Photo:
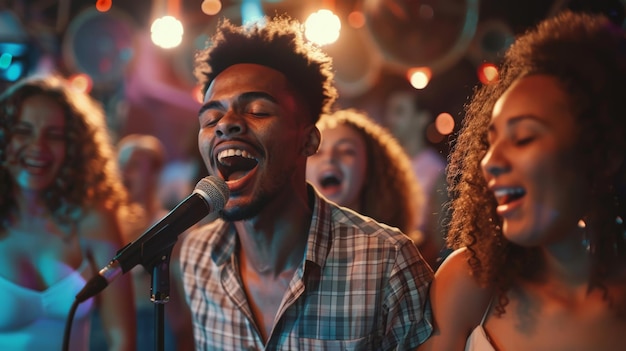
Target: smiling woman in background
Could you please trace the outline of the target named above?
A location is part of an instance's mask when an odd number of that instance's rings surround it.
[[[0,350],[60,350],[70,307],[78,293],[99,268],[105,266],[122,244],[117,217],[126,204],[126,193],[120,180],[102,109],[87,95],[75,92],[58,76],[28,78],[13,85],[0,96],[0,206],[0,300],[4,304],[0,310]],[[110,350],[133,350],[135,345],[134,307],[129,276],[122,276],[97,296],[78,305],[71,332],[70,351],[88,350],[90,312],[96,305],[100,308]]]
[[[420,237],[417,220],[418,207],[422,205],[422,194],[416,178],[412,172],[409,158],[394,137],[384,128],[368,117],[365,113],[351,109],[337,111],[329,115],[323,115],[317,125],[323,135],[319,150],[307,160],[307,178],[324,196],[342,206],[349,208],[383,223],[399,228],[419,243]]]
[[[624,225],[626,181],[624,163],[626,152],[626,41],[623,31],[604,17],[566,12],[543,22],[515,42],[506,55],[499,82],[480,88],[468,108],[465,123],[451,156],[449,179],[454,194],[452,219],[448,241],[456,250],[439,268],[430,292],[436,330],[421,350],[610,350],[623,349],[626,326],[626,249]]]

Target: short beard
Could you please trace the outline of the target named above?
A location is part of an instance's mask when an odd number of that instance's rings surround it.
[[[269,201],[270,197],[267,193],[263,192],[253,200],[250,204],[243,207],[238,207],[231,209],[222,211],[221,216],[225,221],[232,222],[246,220],[253,218],[260,214],[260,213]]]
[[[294,167],[279,173],[281,175],[274,177],[274,181],[272,184],[260,189],[257,196],[252,201],[250,204],[242,207],[238,207],[227,210],[223,210],[221,214],[222,219],[229,222],[239,221],[251,219],[259,215],[264,208],[271,202],[288,183],[295,171]]]

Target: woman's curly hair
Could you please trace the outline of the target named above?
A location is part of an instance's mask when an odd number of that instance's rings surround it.
[[[507,301],[504,294],[517,277],[533,279],[543,266],[537,248],[526,248],[511,243],[502,236],[501,220],[497,215],[495,198],[488,189],[479,165],[489,146],[486,137],[494,104],[513,83],[522,77],[539,74],[555,77],[567,93],[580,129],[578,149],[581,164],[585,165],[590,191],[586,221],[592,240],[593,267],[591,275],[592,285],[600,286],[623,270],[626,251],[624,244],[624,230],[620,222],[624,215],[626,180],[623,161],[617,173],[607,171],[611,156],[626,157],[625,143],[626,138],[626,41],[623,31],[603,16],[566,11],[543,22],[517,39],[505,55],[499,79],[496,83],[479,87],[467,107],[463,127],[451,153],[448,169],[449,192],[453,200],[451,207],[453,212],[448,233],[448,245],[454,248],[466,247],[470,254],[469,263],[472,273],[480,284],[494,287],[500,296],[497,311],[502,314]]]
[[[363,139],[366,146],[367,164],[366,172],[367,176],[362,192],[360,208],[361,213],[383,223],[400,228],[405,233],[411,236],[418,227],[418,210],[423,204],[422,192],[418,182],[412,170],[409,157],[398,142],[389,131],[370,118],[366,113],[353,109],[345,109],[336,111],[329,115],[323,115],[317,124],[322,129],[343,124],[355,130]]]
[[[236,26],[226,19],[219,23],[217,32],[210,41],[207,49],[198,53],[195,59],[195,75],[202,86],[201,91],[204,96],[214,78],[232,65],[243,63],[259,64],[276,70],[285,75],[288,81],[306,104],[306,109],[310,114],[309,118],[312,123],[316,122],[321,114],[330,112],[332,105],[337,97],[337,91],[333,84],[332,59],[313,44],[306,41],[303,34],[303,26],[298,22],[283,14],[272,19],[266,18],[264,22],[248,26]]]
[[[29,77],[15,83],[0,95],[0,194],[0,218],[7,219],[15,205],[12,188],[15,184],[6,167],[7,147],[11,139],[14,128],[19,118],[24,101],[33,96],[45,96],[54,100],[65,111],[66,125],[65,133],[66,145],[66,152],[64,161],[54,182],[44,193],[45,204],[56,219],[61,222],[71,222],[88,208],[100,206],[110,209],[119,209],[126,204],[127,196],[119,175],[113,145],[106,124],[104,112],[101,106],[88,95],[74,91],[62,77],[55,75]]]

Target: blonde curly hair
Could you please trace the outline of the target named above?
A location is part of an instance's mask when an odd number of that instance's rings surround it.
[[[0,95],[0,191],[3,195],[0,199],[0,217],[6,219],[15,206],[12,189],[14,183],[5,165],[7,146],[10,141],[23,104],[27,98],[39,95],[49,97],[58,103],[65,112],[66,124],[65,136],[67,145],[65,159],[54,182],[44,193],[45,204],[56,220],[63,222],[72,222],[88,208],[99,206],[109,209],[122,209],[127,201],[126,191],[121,181],[110,134],[107,128],[104,111],[99,103],[87,94],[73,90],[65,79],[58,75],[31,76],[15,83]]]
[[[320,129],[329,128],[339,124],[348,126],[360,134],[366,144],[367,164],[367,182],[362,191],[360,209],[361,213],[383,223],[400,228],[403,232],[416,239],[416,229],[419,225],[418,210],[423,204],[423,194],[418,182],[412,170],[409,157],[399,143],[388,130],[373,120],[364,112],[353,109],[336,110],[333,114],[322,115],[317,125]]]

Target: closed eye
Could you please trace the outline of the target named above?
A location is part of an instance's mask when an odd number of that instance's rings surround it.
[[[271,115],[270,113],[254,111],[251,111],[247,113],[255,117],[267,117]]]
[[[212,109],[210,110],[205,110],[200,116],[200,123],[202,127],[210,127],[215,126],[223,115],[223,114],[220,110]]]
[[[524,146],[530,143],[534,140],[535,140],[535,137],[528,137],[520,139],[519,139],[515,141],[515,145],[520,146]]]
[[[27,128],[19,127],[15,128],[14,128],[12,132],[16,135],[29,135],[31,132],[31,130]]]
[[[55,132],[53,133],[48,133],[47,135],[49,139],[54,140],[65,140],[65,134],[61,133],[57,133]]]

